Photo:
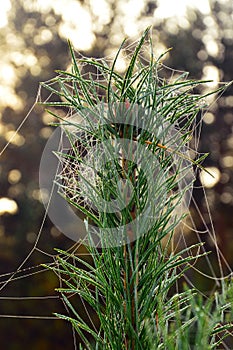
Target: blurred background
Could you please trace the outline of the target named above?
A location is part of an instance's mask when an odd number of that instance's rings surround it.
[[[64,306],[53,289],[58,286],[58,280],[55,275],[35,266],[44,262],[51,262],[54,247],[68,249],[73,243],[58,231],[47,218],[44,223],[39,242],[36,241],[44,217],[44,208],[40,200],[38,173],[40,158],[45,144],[54,129],[47,124],[52,121],[42,106],[36,105],[14,138],[12,137],[36,100],[40,81],[46,81],[54,77],[56,69],[66,70],[71,61],[67,45],[67,39],[71,40],[75,48],[85,56],[100,57],[113,55],[125,37],[131,37],[134,41],[148,25],[152,25],[155,53],[158,56],[168,48],[173,48],[167,55],[163,63],[175,69],[190,72],[190,77],[196,79],[211,79],[224,82],[233,80],[233,0],[159,0],[155,1],[141,0],[1,0],[0,23],[0,224],[0,342],[2,349],[22,349],[26,347],[33,349],[74,349],[72,330],[69,324],[59,320],[28,318],[19,318],[19,316],[28,316],[51,317],[53,312],[65,313]],[[204,176],[200,179],[205,187],[219,246],[232,269],[233,265],[233,89],[231,85],[220,98],[212,101],[210,110],[205,114],[199,151],[211,153],[204,165],[212,170],[215,176],[214,180]],[[209,224],[206,205],[201,191],[196,191],[194,195],[201,211]],[[31,251],[33,252],[24,265],[22,273],[15,275],[16,279],[4,285],[11,273],[17,269]],[[203,290],[209,289],[202,278],[198,282]]]

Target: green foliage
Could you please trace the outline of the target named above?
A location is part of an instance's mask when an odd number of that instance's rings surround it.
[[[74,254],[58,250],[57,265],[51,269],[62,278],[64,285],[58,289],[72,316],[57,314],[58,318],[69,320],[83,341],[80,349],[197,349],[215,349],[227,335],[229,325],[225,322],[231,315],[232,296],[229,288],[206,299],[193,289],[186,289],[179,293],[172,293],[172,288],[201,255],[201,244],[197,244],[176,252],[170,250],[170,244],[175,230],[184,216],[177,208],[191,189],[193,184],[192,171],[193,166],[199,167],[203,157],[193,160],[183,151],[189,149],[187,145],[194,130],[196,117],[205,105],[205,95],[192,94],[193,88],[205,82],[188,80],[183,74],[171,82],[167,82],[159,77],[160,59],[154,60],[152,45],[149,64],[144,64],[140,53],[148,35],[149,28],[143,34],[133,53],[126,72],[123,76],[116,72],[115,65],[118,56],[124,45],[121,46],[110,68],[106,62],[92,59],[78,61],[69,42],[73,64],[71,72],[59,71],[58,77],[54,79],[54,85],[42,84],[51,92],[59,97],[61,101],[46,103],[50,106],[69,107],[73,114],[78,112],[84,122],[60,118],[71,144],[72,154],[59,154],[63,160],[86,166],[85,162],[76,143],[78,133],[87,153],[91,154],[93,145],[108,140],[112,142],[126,138],[143,145],[141,158],[146,158],[148,151],[156,155],[160,168],[157,174],[157,181],[150,183],[145,175],[154,166],[149,159],[142,168],[135,168],[135,162],[124,159],[124,149],[119,160],[114,157],[115,148],[108,144],[109,159],[114,161],[105,164],[105,168],[97,172],[97,181],[93,182],[77,168],[79,178],[86,189],[81,201],[80,189],[65,179],[60,192],[70,203],[85,215],[89,242],[88,250],[94,260],[90,264]],[[132,185],[132,193],[131,202],[123,209],[116,212],[101,211],[100,197],[108,201],[119,194],[117,182],[118,177],[130,180]],[[136,215],[144,214],[148,195],[152,199],[165,198],[161,203],[157,200],[155,208],[150,213],[152,217],[142,215],[140,223],[144,228],[145,233],[131,232],[127,228],[114,240],[120,244],[111,244],[110,238],[101,234],[106,227],[115,230],[133,221]],[[72,297],[78,294],[90,307],[97,317],[100,324],[97,328],[80,317]],[[98,235],[102,250],[93,245],[90,227],[92,221],[100,230]],[[138,115],[143,118],[144,128],[136,128],[132,121],[135,111],[135,105],[144,112]],[[95,80],[91,74],[87,75],[80,70],[80,65],[85,63],[101,76],[101,80]],[[113,122],[111,116],[120,111],[125,116],[125,123]],[[157,130],[163,125],[162,131],[153,132],[154,122]],[[91,208],[88,201],[95,202],[95,211]],[[95,116],[96,123],[94,128],[90,114]],[[179,188],[181,181],[185,181],[185,186]],[[75,131],[71,131],[67,126],[72,126]],[[123,109],[117,110],[118,106],[123,105]]]

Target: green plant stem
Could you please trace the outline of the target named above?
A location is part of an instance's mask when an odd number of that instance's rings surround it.
[[[134,294],[137,293],[138,276],[138,272],[136,273],[136,277],[133,278],[134,272],[134,265],[135,261],[132,255],[135,254],[135,234],[132,230],[128,230],[127,237],[130,243],[124,245],[124,262],[125,270],[123,273],[125,294],[126,298],[124,307],[125,313],[126,325],[125,342],[125,346],[126,350],[135,350],[135,339],[134,332],[136,335],[137,331],[135,313],[135,299],[138,296]],[[122,161],[122,173],[126,180],[129,171],[129,165],[127,160],[123,152]],[[130,211],[130,220],[135,220],[136,216],[136,207],[135,202]],[[134,183],[136,179],[136,169],[134,169],[132,173],[129,177],[131,182]],[[120,132],[120,137],[123,138],[125,133],[127,134],[129,130],[125,125],[124,132]],[[128,320],[127,313],[127,300],[130,307],[130,320]],[[133,331],[130,332],[128,321],[130,321],[131,325]],[[138,258],[136,257],[136,268]],[[130,333],[132,336],[130,340]],[[130,269],[127,274],[127,270]]]

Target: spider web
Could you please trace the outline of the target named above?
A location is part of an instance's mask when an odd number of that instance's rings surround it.
[[[174,237],[172,249],[176,250],[190,245],[190,240],[193,244],[198,242],[209,241],[213,253],[216,257],[217,269],[209,255],[205,255],[201,260],[205,259],[205,264],[208,268],[204,270],[193,263],[190,270],[198,274],[211,281],[213,285],[219,287],[222,281],[227,280],[232,276],[232,270],[218,245],[218,240],[213,223],[210,207],[208,203],[205,187],[194,184],[193,191],[201,191],[206,210],[204,216],[194,195],[192,197],[190,207],[191,208],[186,218],[178,228]],[[43,249],[42,241],[47,233],[43,231],[48,214],[51,196],[52,191],[49,196],[42,221],[38,230],[37,237],[31,250],[15,270],[1,275],[0,293],[0,299],[6,301],[28,301],[35,300],[39,302],[43,300],[50,301],[51,299],[60,300],[60,295],[54,295],[54,291],[51,289],[51,295],[41,296],[22,295],[14,296],[8,295],[8,290],[10,286],[19,280],[24,279],[25,283],[33,276],[38,276],[45,271],[40,262],[45,263],[49,266],[55,266],[57,263],[57,254],[51,254]],[[198,147],[201,136],[202,123],[205,115],[211,108],[214,103],[221,98],[221,94],[216,97],[216,95],[208,102],[209,106],[192,125],[192,135],[191,148],[188,150],[190,155],[195,156],[198,152]],[[43,99],[43,92],[40,86],[35,102],[16,130],[15,133],[1,151],[0,156],[4,153],[9,146],[11,141],[24,126],[28,119],[32,117],[33,111],[38,102],[50,101],[53,96],[52,92],[45,101]],[[183,75],[184,79],[188,76],[185,72],[173,69],[160,63],[158,71],[162,83],[165,77],[168,82],[173,82],[179,76]],[[126,43],[120,54],[119,58],[120,64],[115,66],[121,72],[129,60],[137,42],[136,41],[130,44]],[[0,315],[0,318],[31,319],[51,320],[58,319],[50,314],[44,315],[33,315],[33,310],[31,315],[22,315],[16,314]],[[69,251],[72,254],[87,257],[88,255],[86,251],[82,249],[82,241],[74,243],[71,240]],[[150,55],[148,41],[148,46],[144,45],[141,51],[140,56],[143,62],[148,63]],[[73,176],[75,169],[70,166],[69,160],[66,160],[64,171],[67,175],[69,181]],[[62,111],[62,118],[64,119],[73,117],[76,112],[68,108]],[[93,321],[92,316],[87,306],[81,298],[82,304],[86,314],[94,328],[96,327]],[[90,66],[87,63],[80,61],[80,68],[88,78]],[[104,81],[104,77],[98,72],[91,71],[92,77],[100,83]],[[190,274],[185,275],[186,280],[190,286],[198,287]],[[35,266],[30,266],[30,260],[33,255],[39,256],[39,264]],[[101,59],[95,59],[111,65],[113,57],[110,55]],[[78,348],[76,336],[73,330],[73,344],[74,350]],[[54,87],[54,81],[52,80],[45,83],[49,86]],[[206,244],[200,248],[203,254],[207,250]],[[86,57],[78,53],[79,59],[86,59]],[[61,111],[53,107],[53,112],[61,113]],[[79,148],[81,155],[87,151]],[[62,284],[61,277],[57,274],[61,286]],[[198,177],[198,168],[195,174]],[[195,211],[195,219],[193,216],[193,211]],[[220,85],[225,83],[218,82]]]

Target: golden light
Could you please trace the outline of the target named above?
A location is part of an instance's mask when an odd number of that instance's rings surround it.
[[[19,182],[21,178],[22,174],[21,173],[18,169],[11,169],[13,170],[9,171],[8,176],[8,182],[11,184],[15,184]]]
[[[16,197],[22,194],[26,190],[24,185],[21,183],[16,183],[18,184],[13,184],[8,190],[8,195],[15,198]]]
[[[25,56],[24,57],[23,53],[15,51],[11,53],[10,58],[13,63],[17,66],[20,66],[24,64],[24,60]]]
[[[208,124],[212,124],[215,120],[215,117],[212,113],[208,112],[203,116],[203,119],[204,123],[210,125]]]
[[[116,69],[119,73],[124,72],[127,66],[127,63],[125,59],[123,58],[119,58],[121,59],[117,60],[116,65],[115,64]]]
[[[18,207],[17,203],[13,200],[6,197],[2,197],[1,199],[0,197],[0,215],[9,214],[13,215],[17,213],[18,211]]]
[[[39,133],[40,136],[46,139],[48,139],[50,137],[54,130],[52,128],[48,127],[45,127],[41,129]]]
[[[39,76],[42,70],[40,66],[41,65],[37,65],[30,67],[30,73],[34,76]]]
[[[14,110],[21,110],[23,107],[23,103],[21,99],[15,93],[13,88],[9,86],[2,86],[4,85],[0,86],[0,107],[3,108],[8,106],[12,108]]]
[[[4,135],[7,142],[8,141],[10,143],[15,145],[19,147],[23,145],[25,142],[25,138],[21,135],[18,133],[20,132],[16,133],[15,131],[11,130],[12,131],[9,131]]]
[[[218,168],[214,167],[207,167],[206,170],[211,174],[209,174],[204,170],[201,171],[200,176],[200,180],[203,186],[207,188],[211,188],[215,186],[219,181],[221,176],[221,174]],[[209,175],[212,174],[213,176]]]
[[[209,37],[209,39],[205,44],[206,49],[209,55],[211,55],[213,57],[217,57],[219,53],[219,48],[217,43],[214,39],[210,39]]]
[[[49,29],[43,28],[40,32],[39,34],[34,37],[34,43],[37,45],[42,45],[47,43],[51,41],[53,37],[53,35],[51,31]]]
[[[8,22],[8,12],[10,11],[11,7],[11,1],[9,0],[3,0],[5,1],[1,1],[1,5],[0,18],[0,28],[6,26]]]
[[[103,0],[97,0],[99,1],[94,0],[90,0],[90,5],[94,14],[98,17],[97,22],[97,24],[95,21],[95,26],[97,26],[96,30],[101,30],[102,28],[100,27],[102,27],[108,23],[111,16],[111,7],[109,3],[107,1]]]
[[[213,88],[218,86],[219,78],[219,72],[218,68],[213,65],[209,64],[208,64],[204,66],[203,71],[203,79],[205,80],[209,80],[212,82],[205,84]]]
[[[24,57],[24,63],[26,66],[31,67],[35,65],[36,63],[37,65],[38,60],[37,58],[31,50],[27,50]]]
[[[232,107],[233,107],[233,96],[228,96],[225,98],[226,104],[227,106]]]
[[[54,122],[56,118],[52,115],[47,112],[45,112],[44,114],[43,112],[42,119],[43,123],[46,125],[47,125]]]
[[[14,83],[15,83],[17,79],[15,73],[13,66],[9,64],[6,64],[2,63],[0,67],[1,82],[2,84],[6,84],[10,81]]]
[[[59,33],[63,38],[70,39],[75,48],[85,50],[90,50],[95,40],[95,36],[92,29],[93,25],[92,19],[90,13],[79,3],[75,1],[70,1],[64,0],[60,2],[60,6],[57,6],[57,1],[53,6],[54,10],[56,14],[61,15],[63,19],[63,23],[61,23],[58,29]]]
[[[121,12],[124,17],[127,18],[124,24],[124,30],[126,35],[132,37],[138,32],[139,27],[139,23],[138,19],[140,15],[143,10],[145,4],[144,0],[137,0],[137,4],[136,5],[134,0],[133,0],[126,1],[120,1],[119,6]]]
[[[155,11],[154,13],[156,18],[160,19],[163,18],[167,18],[176,16],[177,17],[184,17],[186,14],[188,8],[196,8],[201,12],[204,14],[210,13],[210,7],[209,0],[183,0],[178,3],[177,1],[165,0],[158,0],[158,6]]]
[[[48,202],[50,197],[50,194],[47,189],[43,188],[38,189],[37,191],[37,189],[33,191],[32,195],[34,199],[35,199],[41,202],[41,203]]]
[[[197,55],[198,59],[200,59],[202,61],[206,61],[208,59],[208,55],[206,51],[205,50],[201,50],[199,51],[198,51]]]
[[[229,155],[225,155],[227,156],[224,156],[221,160],[222,165],[225,167],[233,167],[233,156]]]
[[[220,197],[221,202],[225,204],[229,204],[232,203],[233,199],[233,197],[231,193],[229,192],[223,192]]]
[[[227,141],[227,145],[231,148],[233,148],[233,135],[232,134],[228,137]]]

